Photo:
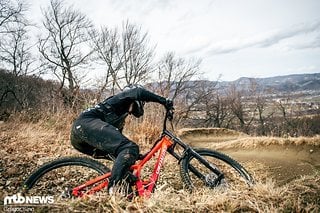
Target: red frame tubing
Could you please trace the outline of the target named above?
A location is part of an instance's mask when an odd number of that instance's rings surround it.
[[[138,192],[139,196],[141,196],[150,197],[151,193],[153,190],[155,186],[156,181],[157,181],[160,174],[160,170],[163,164],[167,149],[173,144],[171,140],[167,137],[163,137],[160,141],[151,151],[146,157],[137,164],[134,165],[130,168],[133,169],[134,173],[138,178],[138,181],[136,181],[136,185]],[[147,182],[141,180],[140,177],[141,172],[142,168],[146,162],[150,160],[155,154],[155,153],[160,150],[160,152],[158,156],[158,159],[156,163],[152,174]],[[148,183],[148,187],[149,188],[145,189],[145,185],[147,185]]]
[[[107,178],[111,176],[111,172],[109,172],[105,174],[97,177],[91,180],[90,180],[83,184],[77,187],[73,188],[72,192],[72,196],[73,195],[77,197],[81,197],[85,194],[92,194],[100,190],[108,185],[108,181]],[[106,180],[102,182],[102,183],[91,189],[86,193],[84,193],[81,191],[85,189],[85,188],[90,186],[98,182],[103,181],[101,180]]]
[[[138,163],[131,166],[132,173],[139,179],[135,182],[139,196],[151,197],[150,196],[155,186],[155,184],[158,179],[160,174],[160,170],[163,164],[167,149],[174,143],[168,137],[164,136],[148,154],[147,156]],[[105,174],[97,177],[77,187],[73,188],[72,195],[77,197],[81,197],[85,195],[93,194],[98,191],[108,186],[108,180],[107,178],[111,176],[111,171]],[[148,181],[144,181],[140,179],[141,172],[143,167],[160,149],[160,152],[152,174],[151,175]],[[104,181],[86,192],[83,192],[85,188],[86,188],[100,182],[100,181]]]

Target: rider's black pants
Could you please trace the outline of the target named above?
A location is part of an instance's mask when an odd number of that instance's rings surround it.
[[[109,181],[109,187],[119,182],[123,178],[125,174],[133,163],[137,160],[139,153],[139,149],[138,145],[131,141],[122,134],[118,129],[111,125],[97,118],[92,118],[88,117],[80,116],[74,123],[72,127],[71,134],[71,143],[75,148],[81,152],[92,156],[97,148],[101,152],[106,154],[110,154],[116,157],[112,170],[112,174]]]

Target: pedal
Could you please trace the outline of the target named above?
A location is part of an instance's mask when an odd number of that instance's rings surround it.
[[[72,197],[71,192],[72,192],[70,187],[65,187],[65,190],[61,192],[61,193],[60,197],[64,199],[68,199]]]

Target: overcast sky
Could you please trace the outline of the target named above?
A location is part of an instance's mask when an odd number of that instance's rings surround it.
[[[66,4],[72,4],[90,18],[96,26],[121,26],[122,22],[126,20],[141,26],[142,30],[149,33],[151,43],[157,45],[156,53],[160,56],[167,51],[173,51],[180,57],[189,58],[193,57],[202,59],[201,69],[209,80],[215,80],[221,74],[221,80],[235,80],[240,77],[268,77],[280,75],[303,73],[316,73],[320,71],[320,0],[67,0]],[[49,0],[30,0],[31,7],[35,20],[42,17],[39,7],[48,5]]]

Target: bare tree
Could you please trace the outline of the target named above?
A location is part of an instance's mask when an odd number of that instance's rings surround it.
[[[98,98],[101,94],[109,85],[113,91],[116,89],[122,89],[124,85],[131,84],[144,83],[153,70],[152,68],[153,48],[149,48],[148,38],[148,34],[142,32],[141,28],[133,24],[130,24],[128,21],[123,24],[122,29],[115,28],[111,29],[106,27],[101,28],[100,32],[94,31],[91,34],[94,50],[98,58],[103,64],[105,71],[104,80],[99,90],[100,90]]]
[[[30,65],[33,61],[30,49],[32,45],[30,43],[30,38],[27,32],[30,25],[29,21],[25,17],[25,13],[28,8],[26,4],[19,1],[7,0],[0,0],[0,33],[1,37],[0,44],[0,62],[3,68],[4,68],[11,72],[16,76],[20,75],[24,75],[28,73]]]
[[[127,21],[123,26],[121,38],[121,59],[123,66],[123,75],[125,84],[133,84],[143,82],[147,80],[149,76],[152,71],[152,67],[151,64],[153,57],[154,48],[150,48],[148,45],[148,33],[143,33],[140,27],[138,27],[135,25],[131,24]]]
[[[22,81],[22,79],[29,79],[26,75],[31,73],[30,65],[35,61],[31,53],[32,44],[30,42],[30,38],[27,32],[30,25],[29,21],[26,19],[25,14],[28,8],[26,4],[19,1],[9,0],[0,0],[0,33],[1,37],[0,42],[0,63],[2,70],[2,78],[0,84],[0,97],[1,113],[6,112],[10,112],[18,110],[26,109],[31,106],[33,91],[30,85],[26,84],[26,81]]]
[[[117,83],[117,79],[118,73],[122,66],[122,62],[119,49],[120,48],[119,37],[118,33],[116,29],[110,29],[106,27],[102,27],[99,33],[96,29],[91,32],[91,37],[93,45],[93,49],[95,54],[99,60],[103,63],[103,67],[105,68],[105,71],[101,85],[99,87],[99,91],[96,98],[100,101],[102,93],[111,85],[113,89]]]
[[[222,95],[220,91],[216,90],[217,91],[214,91],[207,97],[206,102],[206,117],[205,124],[206,122],[206,127],[212,127],[210,126],[216,127],[223,128],[221,127],[228,128],[231,121],[234,117],[231,114],[229,99],[224,95]]]
[[[285,134],[290,134],[290,131],[295,128],[294,122],[293,121],[294,119],[292,107],[290,101],[291,103],[291,98],[288,94],[288,96],[283,98],[276,101],[275,100],[275,104],[278,110],[280,110],[280,114],[282,115],[282,129]]]
[[[0,0],[0,34],[9,32],[13,29],[10,26],[14,23],[23,23],[24,21],[23,13],[26,9],[26,5],[20,1],[10,0]]]
[[[267,115],[265,115],[266,107],[267,106],[266,99],[262,96],[259,93],[255,98],[258,115],[259,127],[259,134],[263,135],[267,135],[267,131],[266,128],[267,120],[275,113],[273,112],[272,112]]]
[[[184,110],[184,114],[183,119],[186,119],[188,124],[206,127],[228,127],[234,117],[231,112],[230,107],[229,99],[222,88],[219,88],[219,81],[211,81],[199,80],[201,81],[196,81],[193,88],[187,91],[187,100],[185,106],[189,106]]]
[[[249,131],[250,126],[253,121],[255,117],[256,105],[252,110],[249,105],[245,105],[246,103],[244,99],[250,97],[245,90],[238,90],[236,85],[232,84],[229,89],[227,93],[228,99],[229,97],[230,108],[232,112],[235,116],[239,122],[240,128],[240,129],[246,133],[250,132]]]
[[[194,86],[190,81],[194,78],[199,75],[199,67],[202,60],[192,60],[194,59],[187,60],[183,58],[177,58],[173,52],[167,52],[164,56],[160,61],[158,67],[158,80],[161,92],[162,95],[174,99],[188,89],[194,88]]]
[[[92,52],[86,45],[90,39],[89,32],[92,27],[91,21],[83,14],[72,7],[66,7],[63,1],[57,0],[50,0],[50,6],[43,12],[44,16],[43,26],[47,31],[47,35],[42,35],[39,39],[39,43],[38,48],[47,66],[59,80],[60,84],[60,91],[65,99],[67,105],[71,106],[74,101],[80,85],[79,84],[83,77],[83,76],[76,72],[76,67],[77,68],[88,63],[88,58]],[[63,88],[68,86],[67,94],[63,94]]]
[[[249,99],[252,103],[252,107],[256,109],[257,115],[257,133],[260,135],[267,135],[268,131],[268,127],[270,119],[273,115],[275,112],[270,108],[272,107],[268,107],[268,96],[265,94],[270,94],[272,90],[267,91],[266,89],[262,88],[260,88],[258,83],[256,79],[250,79],[249,92]]]
[[[168,52],[161,58],[158,64],[157,73],[158,77],[156,87],[159,90],[158,93],[165,97],[172,99],[175,103],[176,113],[175,120],[176,126],[183,118],[187,118],[192,110],[194,110],[195,105],[201,97],[199,96],[195,96],[193,90],[198,87],[203,83],[194,79],[200,76],[199,68],[200,66],[201,60],[191,59],[187,60],[183,58],[176,57],[173,52]]]
[[[3,39],[0,45],[0,60],[3,67],[6,68],[16,76],[29,74],[33,71],[30,69],[30,65],[36,61],[31,53],[32,44],[30,44],[30,38],[27,33],[27,26],[23,24],[17,23],[12,23],[11,29],[10,33],[7,33]]]

